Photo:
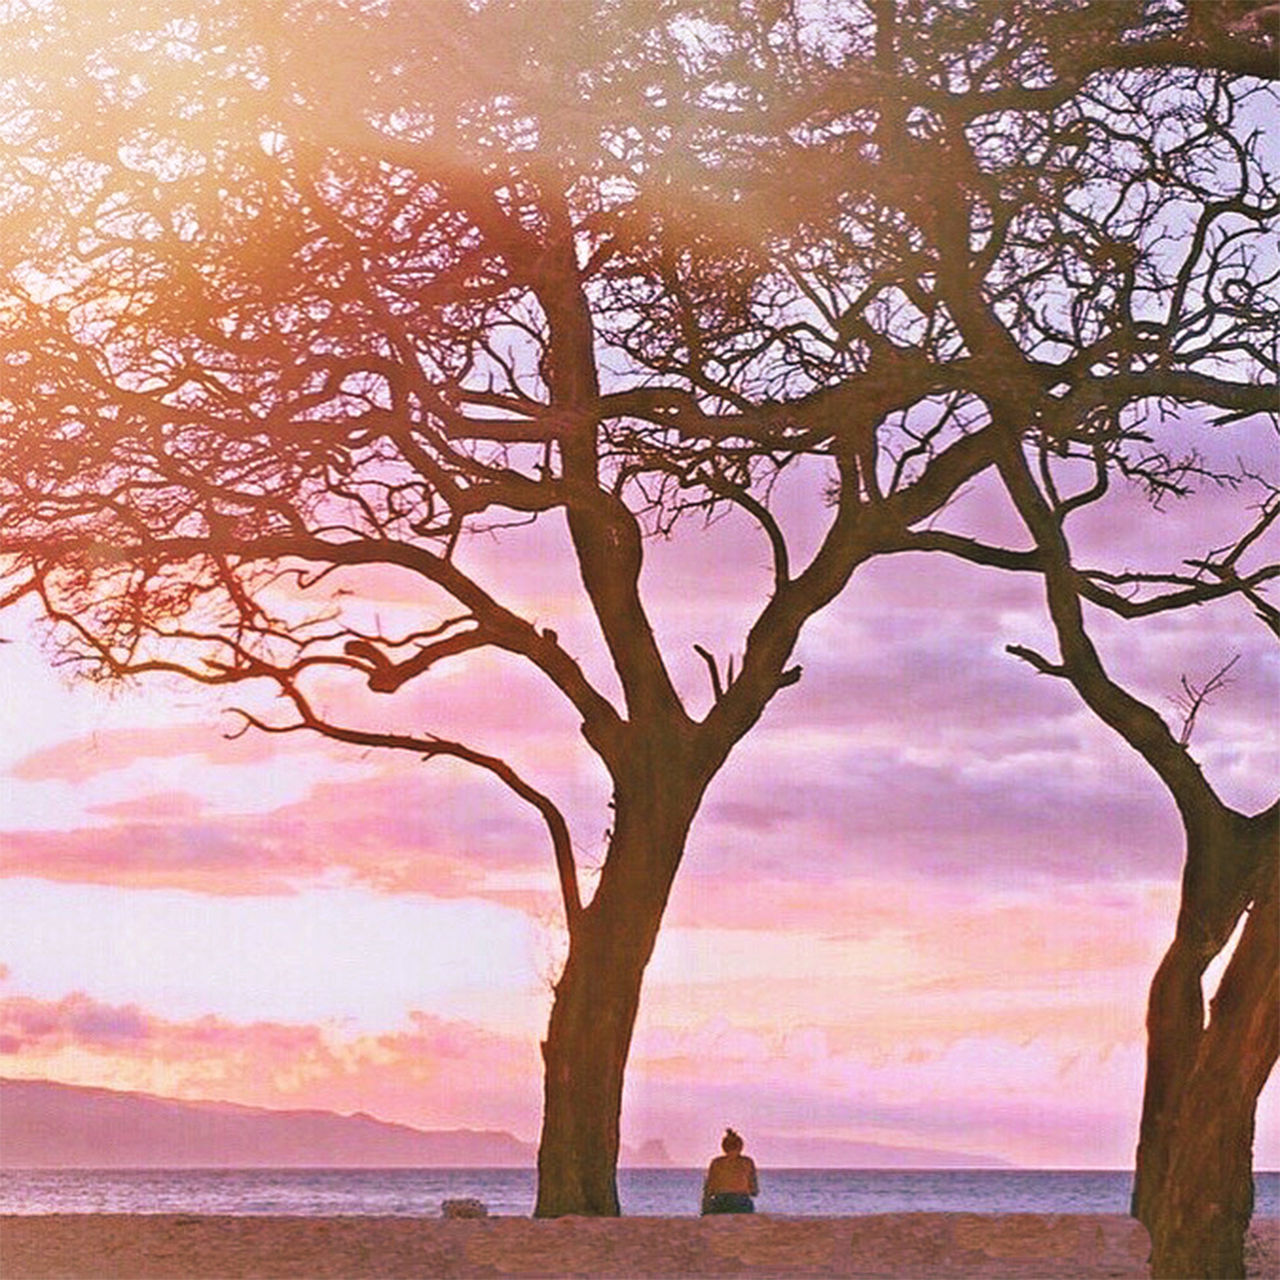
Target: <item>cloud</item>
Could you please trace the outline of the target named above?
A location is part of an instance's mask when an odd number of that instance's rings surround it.
[[[544,935],[528,918],[507,907],[473,900],[388,895],[351,887],[312,888],[294,894],[232,898],[161,889],[143,893],[96,885],[63,885],[29,878],[0,882],[0,916],[5,922],[5,957],[21,975],[20,993],[47,999],[75,989],[112,1006],[134,1003],[165,1017],[183,1019],[211,1009],[237,1021],[341,1022],[371,1031],[398,1024],[413,1008],[502,1030],[538,1034],[545,1026],[547,992],[541,963]]]
[[[185,1021],[166,1020],[131,1005],[110,1005],[76,992],[54,1002],[22,997],[0,998],[0,1066],[7,1075],[154,1092],[183,1099],[213,1099],[260,1106],[324,1108],[342,1112],[365,1111],[384,1119],[430,1127],[492,1126],[517,1129],[528,1138],[536,1112],[538,1056],[535,1043],[419,1012],[411,1013],[403,1027],[382,1033],[352,1033],[339,1026],[269,1022],[238,1023],[212,1015]]]
[[[339,780],[315,787],[301,799],[264,813],[220,814],[206,812],[198,797],[182,794],[139,795],[121,804],[98,807],[99,824],[66,830],[9,832],[0,853],[0,875],[145,888],[166,887],[219,895],[271,895],[339,877],[389,893],[426,893],[445,898],[480,893],[490,871],[525,866],[553,876],[548,837],[536,816],[488,776],[442,764],[429,768],[386,768],[358,780]]]
[[[830,883],[893,869],[903,874],[975,877],[998,883],[1021,877],[1112,879],[1177,874],[1183,841],[1171,803],[1145,765],[1079,705],[1070,689],[988,652],[988,641],[944,628],[825,654],[827,674],[786,692],[713,782],[690,839],[684,875]],[[56,830],[10,829],[0,859],[0,874],[139,887],[174,887],[215,894],[264,894],[340,878],[391,893],[489,897],[545,913],[553,882],[546,830],[530,809],[486,775],[460,765],[404,763],[389,754],[346,754],[345,773],[298,772],[299,756],[284,754],[240,777],[241,788],[280,772],[293,776],[294,799],[256,812],[230,812],[207,794],[186,790],[139,792],[89,806],[87,819]],[[584,863],[600,854],[607,817],[603,787],[582,759],[574,733],[524,732],[516,725],[511,743],[527,774],[563,802]],[[1226,723],[1234,737],[1206,736],[1205,747],[1220,769],[1260,788],[1274,749],[1274,731],[1261,726],[1249,689]],[[84,747],[24,763],[29,776],[82,776]],[[131,748],[121,739],[95,759],[124,762]],[[211,763],[190,785],[203,785],[224,766]],[[159,734],[142,748],[160,751],[167,743]]]
[[[801,1138],[838,1138],[992,1156],[1030,1167],[1131,1168],[1142,1098],[1144,1059],[1140,1016],[1125,1041],[1099,1043],[1083,1037],[1074,1022],[1030,1034],[976,1025],[943,1043],[931,1043],[907,1025],[882,1053],[832,1040],[822,1028],[796,1028],[783,1036],[746,1028],[720,1014],[679,1035],[645,1029],[636,1039],[623,1113],[633,1134],[665,1134],[675,1157],[692,1162],[712,1152],[720,1127],[729,1122],[746,1134],[752,1148],[768,1158]],[[1273,1090],[1261,1100],[1256,1147],[1257,1168],[1273,1167],[1280,1156],[1280,1119]]]
[[[802,1027],[820,1032],[825,1045],[879,1061],[906,1047],[934,1056],[957,1041],[976,1034],[1023,1042],[1040,1038],[1095,1050],[1135,1043],[1142,1037],[1146,989],[1173,929],[1177,888],[1160,884],[1112,886],[1047,884],[1040,890],[979,891],[974,885],[884,880],[832,888],[765,885],[754,910],[736,897],[723,904],[704,886],[685,886],[681,894],[703,893],[706,909],[690,911],[677,899],[646,978],[645,1026],[675,1033],[725,1017],[778,1045]],[[769,891],[776,892],[777,924],[771,927],[764,908]]]
[[[984,1154],[1033,1166],[1126,1167],[1131,1158],[1142,1085],[1142,991],[1115,979],[1149,958],[1122,947],[1108,976],[1102,940],[1075,965],[1063,966],[1061,951],[1088,924],[1084,897],[1063,904],[1067,923],[1036,956],[1030,915],[1023,936],[1000,946],[1002,923],[1027,904],[1009,900],[974,920],[968,955],[941,926],[930,939],[913,939],[922,972],[959,949],[955,984],[921,986],[910,973],[854,975],[829,971],[838,941],[814,948],[808,977],[707,982],[707,1002],[659,975],[648,991],[632,1051],[623,1119],[626,1141],[662,1136],[677,1159],[698,1164],[710,1153],[725,1121],[742,1128],[763,1160],[779,1159],[800,1138],[838,1138]],[[238,1021],[215,1015],[163,1018],[131,1002],[115,1004],[75,993],[58,1000],[0,997],[0,1067],[5,1074],[256,1105],[358,1111],[424,1127],[491,1126],[531,1139],[537,1133],[541,1068],[536,1034],[516,1035],[415,1009],[393,1027],[357,1030],[342,1022]],[[1258,1160],[1263,1167],[1280,1155],[1280,1133],[1273,1099],[1265,1097],[1258,1130]],[[1119,898],[1103,907],[1118,914],[1138,902]],[[1011,965],[1005,982],[986,986],[1002,963]],[[964,905],[958,894],[952,904],[957,927]],[[979,934],[996,940],[983,951]]]
[[[943,612],[920,585],[950,580],[944,561],[926,574],[870,575],[806,634],[801,650],[810,675],[781,695],[713,782],[691,838],[684,874],[832,883],[893,867],[905,874],[977,877],[997,882],[1024,875],[1067,879],[1177,873],[1182,840],[1170,802],[1145,766],[1080,704],[1073,691],[1000,653],[1005,638],[1028,638],[1024,626],[999,623],[1028,603],[1028,582],[996,578],[983,592],[950,583]],[[139,769],[127,792],[98,800],[54,830],[10,829],[0,873],[129,886],[174,886],[207,893],[261,894],[340,877],[390,893],[482,895],[545,912],[551,865],[545,830],[529,810],[485,775],[459,766],[403,762],[396,756],[249,736],[236,742],[183,727],[101,735],[30,755],[15,771],[26,780],[81,781],[111,770]],[[532,687],[467,679],[428,683],[409,703],[443,731],[490,740],[566,809],[584,863],[599,855],[608,818],[605,786],[572,725],[546,718]],[[1224,737],[1214,716],[1205,717],[1205,751],[1240,780],[1261,779],[1275,756],[1275,736],[1256,700],[1271,688],[1251,678],[1232,703]],[[181,753],[196,764],[179,777],[162,771]],[[293,779],[284,803],[269,803],[277,778]]]
[[[1084,867],[1076,880],[1024,880],[1000,888],[973,877],[943,879],[896,873],[890,866],[877,876],[841,879],[761,878],[704,875],[696,868],[677,880],[665,920],[664,937],[677,931],[727,931],[746,936],[759,932],[785,936],[796,931],[816,940],[899,938],[928,953],[923,967],[933,981],[981,965],[983,981],[997,982],[1029,956],[1037,970],[1073,974],[1084,968],[1152,963],[1171,928],[1177,905],[1177,885],[1163,880],[1097,882]]]
[[[143,1045],[154,1039],[152,1024],[136,1005],[114,1006],[95,1001],[82,993],[74,993],[56,1002],[41,1001],[27,997],[11,996],[0,1000],[0,1032],[10,1046],[9,1053],[47,1052],[73,1046],[93,1050],[118,1050],[131,1045]]]
[[[906,555],[860,568],[846,593],[803,631],[795,657],[805,677],[780,693],[707,792],[646,983],[624,1118],[629,1140],[662,1135],[684,1159],[702,1160],[727,1119],[761,1139],[806,1133],[984,1151],[1032,1163],[1126,1164],[1140,1101],[1143,997],[1174,920],[1183,835],[1170,801],[1142,762],[1082,706],[1073,690],[1005,654],[1011,642],[1057,651],[1035,577],[982,571],[937,556]],[[167,689],[106,709],[95,691],[82,688],[45,716],[49,683],[10,679],[22,706],[8,744],[43,743],[12,763],[0,796],[0,875],[61,882],[31,912],[26,949],[8,952],[26,981],[42,947],[66,959],[39,995],[0,996],[0,1046],[8,1072],[261,1105],[327,1107],[431,1126],[488,1124],[529,1136],[536,1130],[541,1072],[536,1029],[546,1010],[517,942],[459,922],[464,899],[484,898],[545,919],[555,908],[554,872],[542,823],[489,777],[452,765],[256,733],[228,742],[212,702],[172,705]],[[566,808],[583,863],[597,858],[609,819],[607,782],[582,743],[577,719],[541,678],[507,659],[468,654],[386,700],[352,682],[319,690],[328,710],[383,729],[430,730],[505,756]],[[1128,624],[1098,616],[1092,623],[1108,669],[1164,713],[1181,675],[1203,676],[1239,649],[1238,680],[1205,710],[1193,747],[1231,804],[1264,804],[1280,771],[1273,708],[1280,695],[1280,666],[1247,610],[1228,605]],[[688,539],[651,543],[642,583],[675,680],[697,715],[710,704],[710,683],[695,642],[729,660],[771,588],[766,543],[736,515]],[[552,626],[591,677],[616,695],[616,681],[553,520],[470,544],[459,553],[540,626]],[[1225,538],[1238,499],[1216,490],[1155,520],[1130,494],[1105,518],[1071,522],[1091,562],[1151,567]],[[188,890],[190,925],[163,893],[120,893],[127,925],[156,910],[132,951],[89,944],[100,935],[69,925],[65,899],[76,885]],[[421,626],[418,592],[385,573],[352,602],[369,627]],[[980,484],[946,513],[948,523],[1026,540]],[[779,516],[812,548],[826,514],[781,492]],[[184,966],[208,979],[175,995],[158,983]],[[1280,1143],[1272,1102],[1258,1157],[1275,1164]],[[261,923],[267,913],[286,920],[294,951]],[[332,889],[348,906],[327,915],[317,900]],[[450,900],[429,916],[410,895]],[[277,971],[260,959],[274,949],[288,956]]]
[[[1126,1167],[1131,1159],[1141,1092],[1142,1052],[1136,1043],[1120,1051],[1080,1050],[1063,1041],[1019,1039],[977,1031],[937,1052],[919,1053],[910,1037],[879,1059],[825,1045],[820,1033],[776,1042],[746,1034],[721,1021],[688,1038],[685,1052],[650,1058],[648,1042],[639,1043],[627,1093],[631,1124],[641,1131],[675,1133],[682,1147],[688,1136],[727,1122],[741,1128],[763,1154],[801,1137],[824,1137],[932,1148],[997,1157],[1032,1166]]]
[[[163,792],[135,796],[125,799],[93,806],[91,812],[115,822],[134,822],[144,825],[163,823],[183,824],[196,822],[208,813],[208,804],[204,799],[186,792]]]
[[[628,1117],[634,1132],[696,1133],[707,1121],[741,1123],[779,1151],[798,1133],[992,1154],[1032,1165],[1124,1166],[1130,1158],[1141,1095],[1146,991],[1176,917],[1177,884],[1049,881],[1001,888],[972,878],[890,877],[839,882],[688,878],[679,883],[650,969],[634,1050]],[[1274,1121],[1268,1121],[1266,1143],[1280,1145]]]
[[[647,1028],[638,1037],[628,1077],[628,1134],[665,1137],[680,1157],[696,1161],[702,1154],[693,1139],[708,1116],[739,1118],[754,1138],[836,1135],[1017,1156],[1047,1149],[1050,1135],[1070,1154],[1087,1148],[1109,1127],[1128,1133],[1134,1120],[1132,1062],[1093,1053],[1072,1057],[1061,1044],[1025,1043],[977,1031],[934,1053],[914,1053],[909,1038],[887,1055],[869,1057],[861,1048],[836,1046],[821,1031],[799,1028],[780,1036],[736,1026],[721,1017],[682,1031]],[[481,1126],[504,1128],[528,1138],[536,1131],[540,1065],[535,1042],[414,1011],[402,1026],[378,1033],[352,1033],[339,1026],[265,1022],[237,1023],[212,1015],[184,1021],[162,1019],[131,1005],[108,1005],[76,993],[52,1002],[14,996],[0,1000],[0,1050],[6,1075],[149,1091],[190,1100],[208,1098],[253,1105],[358,1111],[425,1127]],[[1064,1077],[1076,1095],[1054,1115],[1037,1117],[1035,1103],[1049,1087],[1063,1088]]]
[[[986,759],[963,767],[953,759],[918,759],[912,742],[861,747],[827,740],[807,747],[801,735],[753,744],[712,788],[702,825],[694,830],[687,859],[687,873],[753,880],[833,881],[886,874],[975,878],[991,884],[1038,878],[1106,880],[1176,874],[1183,845],[1175,813],[1149,774],[1106,742],[1099,760],[1077,751],[1032,753],[1015,760]],[[823,757],[820,773],[811,766],[812,757]],[[1112,767],[1104,774],[1094,768],[1104,762]]]
[[[998,885],[1025,876],[1065,880],[1178,874],[1183,839],[1171,803],[1146,766],[1084,707],[1067,684],[1038,674],[1003,651],[1013,641],[1055,650],[1036,578],[978,570],[937,554],[885,558],[858,571],[846,593],[804,630],[796,655],[807,673],[797,686],[782,691],[712,784],[690,841],[684,875],[834,884],[893,868],[905,875],[979,878]],[[229,743],[211,726],[142,724],[136,729],[106,729],[30,753],[10,773],[31,794],[7,826],[0,874],[223,894],[262,894],[341,879],[391,893],[485,896],[545,913],[551,863],[545,829],[519,802],[480,774],[302,739],[249,734]],[[582,742],[576,719],[537,675],[506,659],[474,655],[442,666],[396,699],[375,698],[357,682],[324,687],[330,710],[384,729],[429,729],[503,755],[565,808],[582,862],[598,859],[609,822],[607,779]],[[1128,624],[1098,619],[1099,647],[1117,675],[1164,712],[1183,672],[1197,675],[1240,648],[1237,682],[1205,710],[1193,745],[1229,802],[1254,809],[1269,801],[1280,758],[1271,707],[1280,695],[1280,664],[1229,606]],[[707,643],[727,662],[768,585],[766,547],[737,515],[693,537],[653,543],[644,581],[678,680],[696,709],[707,704],[710,682],[692,644]],[[574,580],[549,560],[562,529],[553,521],[473,544],[466,553],[483,577],[513,577],[529,616],[553,622],[573,651],[609,683]],[[1128,495],[1116,504],[1114,545],[1095,537],[1097,547],[1119,557],[1150,542],[1151,517]],[[961,526],[1007,522],[1004,504],[978,485],[947,515]],[[817,536],[813,508],[783,496],[781,516]],[[396,598],[384,574],[358,608],[379,609]],[[1180,505],[1158,527],[1191,532]]]
[[[175,756],[193,756],[210,765],[257,765],[279,757],[280,747],[264,735],[245,734],[231,739],[209,724],[176,724],[119,729],[105,729],[89,735],[74,737],[31,752],[14,763],[8,771],[11,778],[32,782],[59,781],[79,785],[100,774],[129,768],[143,761],[171,759]]]

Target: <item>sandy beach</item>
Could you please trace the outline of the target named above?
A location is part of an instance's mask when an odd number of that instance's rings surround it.
[[[57,1215],[0,1217],[0,1274],[7,1280],[93,1280],[198,1277],[232,1280],[255,1278],[561,1277],[985,1277],[998,1280],[1145,1276],[1148,1245],[1143,1227],[1121,1215],[992,1215],[921,1213],[842,1218],[799,1217],[568,1219],[546,1221],[512,1218],[452,1221],[423,1217],[244,1217],[180,1215]],[[1257,1223],[1250,1247],[1250,1273],[1276,1276],[1280,1222]]]

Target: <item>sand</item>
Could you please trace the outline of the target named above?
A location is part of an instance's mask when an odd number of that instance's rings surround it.
[[[7,1280],[61,1277],[88,1280],[200,1277],[233,1280],[240,1278],[507,1277],[985,1277],[994,1280],[1147,1276],[1148,1238],[1139,1223],[1120,1215],[995,1215],[920,1213],[838,1218],[795,1217],[567,1219],[544,1221],[516,1218],[447,1221],[437,1217],[246,1217],[179,1215],[60,1215],[0,1217],[0,1276]],[[1280,1256],[1280,1220],[1256,1224],[1250,1247],[1250,1274],[1275,1277]]]

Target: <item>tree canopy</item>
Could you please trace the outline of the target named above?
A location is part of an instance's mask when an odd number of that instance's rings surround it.
[[[7,549],[52,567],[48,549],[110,545],[114,564],[78,567],[113,584],[93,597],[108,665],[135,659],[148,620],[204,600],[217,618],[236,617],[243,663],[249,649],[241,590],[263,560],[317,551],[319,562],[408,556],[435,581],[469,524],[560,508],[602,528],[625,506],[659,529],[687,510],[757,499],[800,454],[846,455],[857,486],[886,528],[911,526],[935,498],[906,496],[929,462],[949,448],[947,481],[975,468],[978,449],[955,447],[989,418],[993,388],[1030,407],[1035,428],[1064,448],[1106,449],[1126,472],[1162,485],[1169,460],[1117,417],[1134,406],[1205,403],[1229,415],[1268,410],[1275,360],[1274,256],[1263,249],[1278,195],[1264,149],[1268,85],[1201,64],[1257,71],[1268,49],[1243,22],[1205,37],[1130,5],[837,6],[820,21],[780,5],[298,5],[267,16],[241,5],[21,8],[8,18],[6,72],[15,94],[6,134],[6,494]],[[378,687],[389,689],[461,645],[515,642],[495,618],[393,660],[345,654]],[[123,567],[125,549],[146,545],[154,574]],[[562,668],[583,713],[600,709]]]

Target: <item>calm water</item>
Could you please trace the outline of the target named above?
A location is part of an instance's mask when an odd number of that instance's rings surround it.
[[[334,1214],[437,1215],[445,1198],[475,1196],[497,1215],[529,1215],[534,1201],[535,1176],[533,1170],[100,1170],[0,1171],[0,1213],[67,1212],[325,1215]],[[990,1170],[963,1171],[763,1170],[757,1208],[762,1212],[795,1215],[841,1215],[912,1211],[1127,1213],[1132,1174],[1125,1172]],[[635,1215],[694,1215],[698,1208],[701,1170],[620,1170],[620,1192],[624,1213]],[[1257,1175],[1257,1213],[1262,1216],[1280,1216],[1280,1172]]]

